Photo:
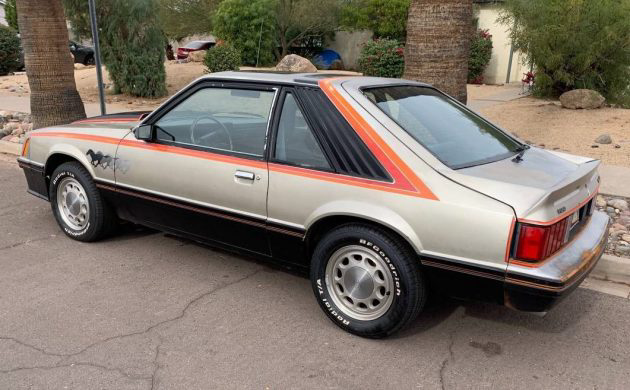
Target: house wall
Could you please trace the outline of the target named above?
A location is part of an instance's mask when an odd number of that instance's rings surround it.
[[[327,43],[326,48],[334,50],[340,54],[346,70],[356,70],[358,67],[358,61],[361,50],[364,44],[372,39],[373,35],[372,31],[366,30],[356,31],[351,32],[347,31],[339,31],[335,33],[334,39]]]
[[[509,39],[507,26],[497,22],[502,5],[492,4],[477,4],[478,27],[482,29],[488,29],[492,37],[493,49],[491,59],[484,73],[484,83],[489,84],[502,84],[506,82],[508,67],[511,41]],[[523,74],[530,70],[523,63],[524,56],[519,51],[515,51],[513,56],[510,77],[510,82],[520,82],[523,78]]]

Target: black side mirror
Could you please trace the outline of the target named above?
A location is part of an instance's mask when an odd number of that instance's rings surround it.
[[[142,125],[135,128],[134,128],[133,132],[136,138],[136,139],[141,140],[148,141],[152,140],[153,126],[148,124],[144,125]]]

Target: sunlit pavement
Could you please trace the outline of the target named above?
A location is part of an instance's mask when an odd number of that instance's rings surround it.
[[[387,340],[365,340],[342,332],[322,314],[313,297],[308,280],[254,261],[151,231],[126,227],[115,237],[96,244],[82,244],[66,238],[57,227],[47,203],[25,193],[25,181],[13,157],[0,159],[0,376],[0,389],[213,389],[220,388],[275,389],[298,388],[386,389],[437,388],[626,388],[630,380],[630,301],[581,288],[544,317],[515,312],[498,306],[433,298],[424,314],[405,332]]]

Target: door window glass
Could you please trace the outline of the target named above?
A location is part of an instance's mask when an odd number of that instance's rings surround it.
[[[256,156],[263,156],[268,122],[275,92],[244,89],[228,88],[205,88],[196,92],[179,104],[156,122],[156,135],[158,140],[187,145],[191,145],[224,151],[241,153]]]

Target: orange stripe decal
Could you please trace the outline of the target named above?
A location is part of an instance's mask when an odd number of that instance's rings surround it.
[[[402,191],[411,195],[433,200],[439,200],[424,183],[413,171],[379,135],[356,110],[350,103],[348,103],[332,84],[333,79],[324,79],[319,81],[319,86],[328,98],[344,117],[357,133],[370,150],[381,163],[394,180],[395,188]]]

